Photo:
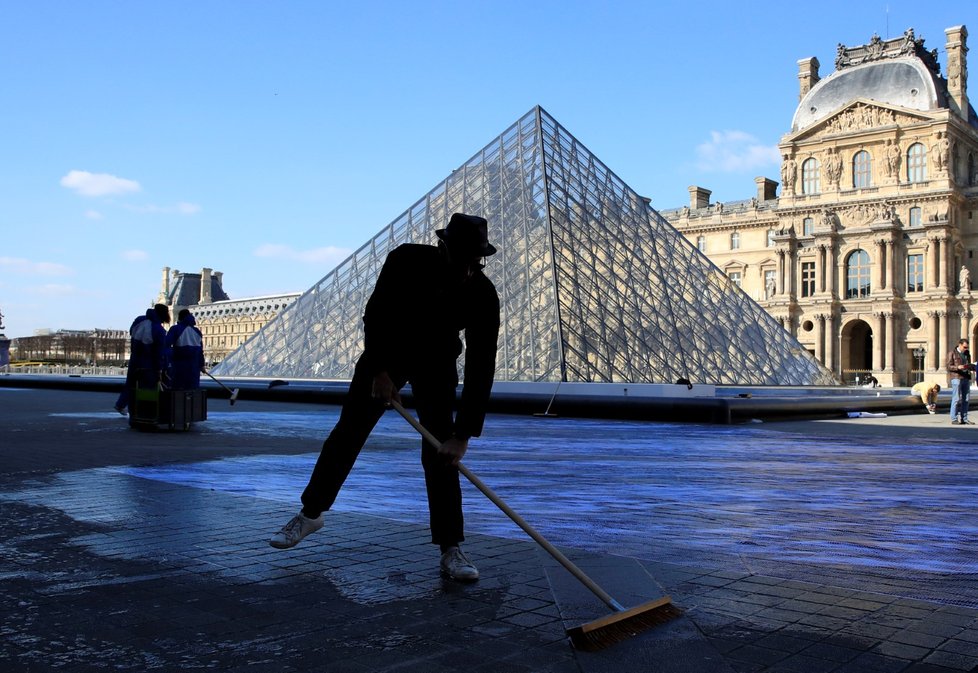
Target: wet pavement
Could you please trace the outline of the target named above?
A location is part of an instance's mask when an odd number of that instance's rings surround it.
[[[966,671],[978,668],[978,529],[972,507],[978,493],[977,427],[951,427],[943,414],[719,426],[492,415],[483,438],[474,440],[465,463],[512,506],[626,606],[669,594],[683,617],[597,653],[576,652],[567,642],[563,629],[610,612],[473,488],[466,488],[467,551],[483,573],[479,583],[464,586],[439,577],[436,549],[428,543],[426,506],[415,432],[392,412],[378,426],[321,531],[290,551],[274,550],[266,541],[293,513],[322,439],[336,418],[336,407],[211,400],[208,420],[182,432],[136,433],[110,408],[115,396],[105,393],[0,388],[0,603],[3,614],[0,671],[178,670],[368,671]]]

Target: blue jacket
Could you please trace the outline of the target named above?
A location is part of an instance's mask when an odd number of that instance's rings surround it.
[[[199,388],[200,374],[204,364],[201,332],[195,325],[195,318],[190,314],[171,328],[166,336],[166,345],[170,355],[170,368],[169,373],[172,387],[176,389],[192,389]]]
[[[153,385],[159,380],[159,376],[165,365],[165,344],[166,332],[155,311],[151,308],[142,316],[136,318],[130,328],[131,341],[130,346],[131,351],[129,363],[130,370],[134,370],[139,377],[141,385]]]

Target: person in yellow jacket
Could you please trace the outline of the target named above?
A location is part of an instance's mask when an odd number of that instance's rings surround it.
[[[936,404],[937,396],[941,389],[940,385],[931,381],[922,381],[917,383],[912,387],[911,392],[914,396],[919,396],[930,414],[936,414]]]

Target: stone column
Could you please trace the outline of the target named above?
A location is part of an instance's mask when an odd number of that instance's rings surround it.
[[[816,353],[819,360],[822,364],[828,366],[826,359],[825,337],[826,333],[826,321],[828,316],[824,314],[815,314],[817,328],[816,339]]]
[[[899,290],[897,286],[898,278],[898,269],[896,257],[896,242],[890,239],[887,243],[887,252],[889,260],[889,284],[891,291],[891,295],[897,294]]]
[[[837,315],[833,315],[831,319],[831,332],[830,336],[831,340],[829,346],[831,353],[831,370],[837,373],[841,372],[841,353],[840,349],[841,321],[841,316]]]
[[[939,248],[939,239],[935,237],[928,238],[927,255],[928,253],[928,269],[930,282],[929,287],[924,289],[935,289],[940,287],[940,277]]]
[[[938,349],[937,368],[939,369],[944,366],[944,357],[953,346],[953,344],[946,343],[951,333],[951,315],[949,311],[937,311],[941,318],[941,339],[938,343]],[[942,343],[946,345],[941,346]]]
[[[885,314],[881,312],[874,312],[873,316],[877,318],[877,328],[873,330],[872,361],[871,367],[873,372],[881,372],[884,366],[884,342],[883,333],[885,329],[884,323],[885,319]]]
[[[939,261],[940,265],[939,272],[939,287],[948,288],[948,282],[949,250],[948,240],[945,236],[939,239],[940,244],[940,250]]]
[[[927,311],[928,318],[931,322],[931,337],[928,352],[931,357],[931,367],[933,371],[937,371],[941,368],[944,354],[941,344],[941,330],[940,311]]]
[[[818,261],[817,280],[818,284],[817,291],[819,293],[824,293],[826,290],[826,276],[828,272],[827,267],[827,262],[826,249],[824,245],[818,245]]]
[[[871,294],[876,294],[885,287],[885,281],[884,266],[885,262],[884,255],[884,247],[885,241],[881,239],[874,240],[876,263],[872,265],[873,272],[871,277],[872,281]]]
[[[896,375],[897,377],[897,364],[900,360],[900,355],[897,351],[899,346],[899,342],[896,337],[897,325],[897,315],[895,311],[890,311],[886,316],[886,337],[889,348],[887,349],[888,353],[887,358],[889,360],[888,367],[893,373],[893,385],[897,385]]]
[[[786,271],[785,266],[786,254],[784,250],[777,250],[778,260],[778,267],[776,293],[778,295],[784,295],[786,290],[785,285],[785,281]]]

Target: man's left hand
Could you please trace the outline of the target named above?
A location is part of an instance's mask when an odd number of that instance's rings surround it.
[[[454,437],[442,442],[438,452],[448,457],[453,465],[457,465],[464,456],[467,450],[468,440]]]

